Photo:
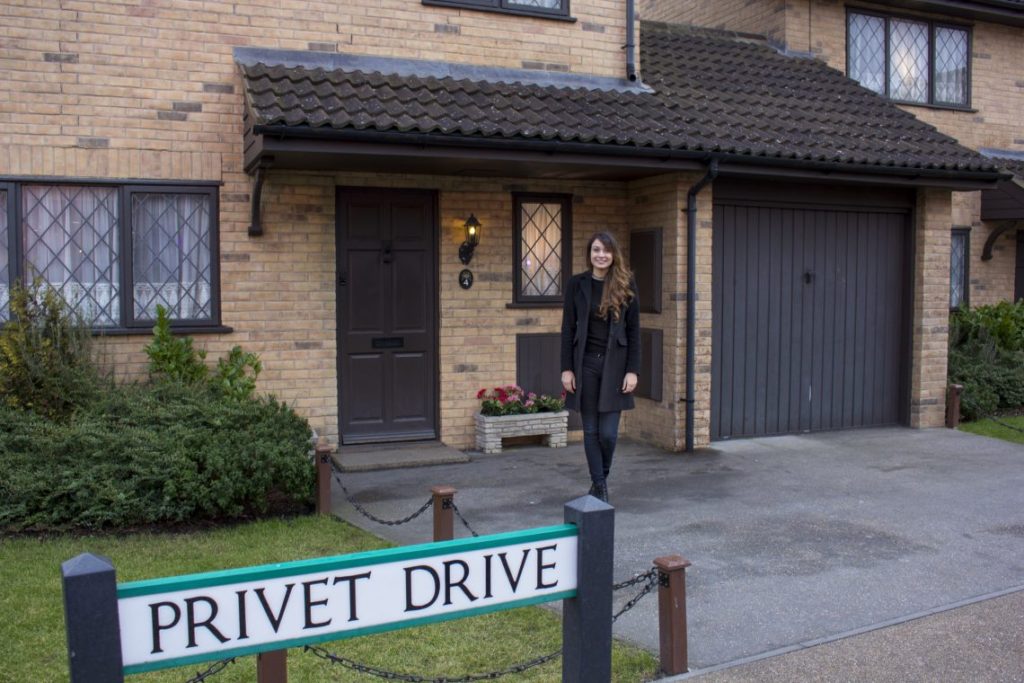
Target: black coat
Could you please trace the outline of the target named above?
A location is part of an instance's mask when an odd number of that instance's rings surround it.
[[[624,394],[621,390],[623,379],[627,372],[639,373],[641,360],[640,345],[639,307],[635,284],[631,283],[633,295],[619,321],[609,320],[608,350],[605,356],[598,410],[604,412],[627,410],[634,407],[633,394]],[[588,331],[589,313],[591,306],[591,271],[586,271],[571,278],[564,300],[561,336],[561,369],[573,371],[576,379],[576,392],[566,394],[566,408],[578,410],[578,397],[583,376],[582,366]]]

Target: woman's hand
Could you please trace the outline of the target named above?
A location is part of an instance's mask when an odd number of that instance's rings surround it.
[[[564,390],[568,393],[575,393],[576,387],[576,382],[574,373],[570,370],[566,370],[561,373],[561,383]]]
[[[628,394],[634,391],[638,382],[638,378],[637,373],[627,372],[624,377],[621,392]]]

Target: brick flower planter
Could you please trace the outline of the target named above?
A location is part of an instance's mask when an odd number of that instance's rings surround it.
[[[479,412],[474,415],[477,450],[487,453],[498,453],[502,451],[502,439],[514,437],[544,435],[544,444],[550,447],[563,447],[567,445],[567,424],[568,412],[564,410],[556,413],[551,412],[500,416],[483,416]]]

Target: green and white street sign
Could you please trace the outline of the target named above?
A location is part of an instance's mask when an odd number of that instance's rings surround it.
[[[278,564],[117,584],[117,603],[123,671],[128,674],[369,634],[577,596],[578,526],[567,524],[495,535]]]

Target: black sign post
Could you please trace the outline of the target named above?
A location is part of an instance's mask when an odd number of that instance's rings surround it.
[[[108,558],[86,553],[61,564],[66,628],[71,683],[124,683],[123,673],[115,569]]]
[[[579,531],[577,551],[578,584],[576,597],[563,600],[563,683],[607,683],[611,677],[613,553],[614,545],[614,508],[590,495],[568,502],[564,508],[564,522],[576,525]]]

